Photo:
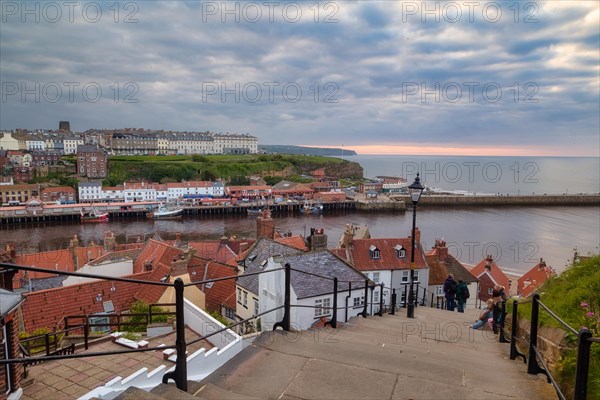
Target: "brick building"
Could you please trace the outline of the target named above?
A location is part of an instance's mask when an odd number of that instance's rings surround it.
[[[69,202],[76,202],[76,193],[74,188],[67,186],[59,186],[57,187],[50,187],[42,189],[40,199],[44,202],[54,202],[59,201],[63,204]]]
[[[14,185],[0,185],[0,202],[3,204],[7,204],[13,202],[24,203],[34,197],[38,197],[40,193],[39,185],[35,184],[18,184]]]
[[[108,172],[107,157],[105,153],[96,146],[90,145],[79,145],[77,148],[77,170],[79,176],[94,179],[101,179],[106,178]]]

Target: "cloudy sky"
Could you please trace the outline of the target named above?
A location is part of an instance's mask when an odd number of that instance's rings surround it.
[[[599,156],[600,141],[600,59],[599,6],[597,1],[493,2],[349,1],[207,2],[193,1],[27,2],[2,0],[0,27],[0,78],[1,82],[0,129],[31,128],[57,128],[59,120],[70,120],[72,129],[138,127],[158,129],[251,133],[263,144],[295,144],[352,148],[364,153],[423,154],[544,155]]]

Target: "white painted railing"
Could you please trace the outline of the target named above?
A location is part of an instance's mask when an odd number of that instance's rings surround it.
[[[215,346],[207,351],[203,347],[187,357],[187,366],[188,380],[199,381],[205,378],[240,352],[244,347],[242,337],[228,329],[207,339]],[[145,367],[125,378],[117,377],[79,398],[80,400],[96,398],[101,399],[113,399],[129,387],[134,386],[148,391],[161,383],[164,374],[174,370],[175,365],[168,369],[164,364],[149,372]],[[184,298],[184,318],[187,326],[202,336],[212,333],[224,328],[225,326],[189,301]]]

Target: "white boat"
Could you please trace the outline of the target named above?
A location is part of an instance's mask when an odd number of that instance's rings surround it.
[[[316,204],[316,205],[309,202],[305,202],[305,203],[301,209],[301,212],[305,214],[321,214],[323,211],[323,205],[321,204]]]
[[[152,212],[148,213],[148,217],[154,219],[162,219],[177,218],[182,216],[183,210],[182,208],[178,208],[170,210],[165,205],[161,203],[158,208],[158,209]]]

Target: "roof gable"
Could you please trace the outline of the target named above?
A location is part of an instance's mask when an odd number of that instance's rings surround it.
[[[354,267],[361,271],[380,270],[389,270],[410,269],[410,256],[411,238],[371,238],[369,239],[353,239],[352,246],[349,250]],[[417,244],[415,251],[415,268],[420,269],[427,268],[425,258],[420,244]],[[399,257],[399,252],[404,249],[404,257]],[[376,253],[377,250],[379,257],[375,259]]]

